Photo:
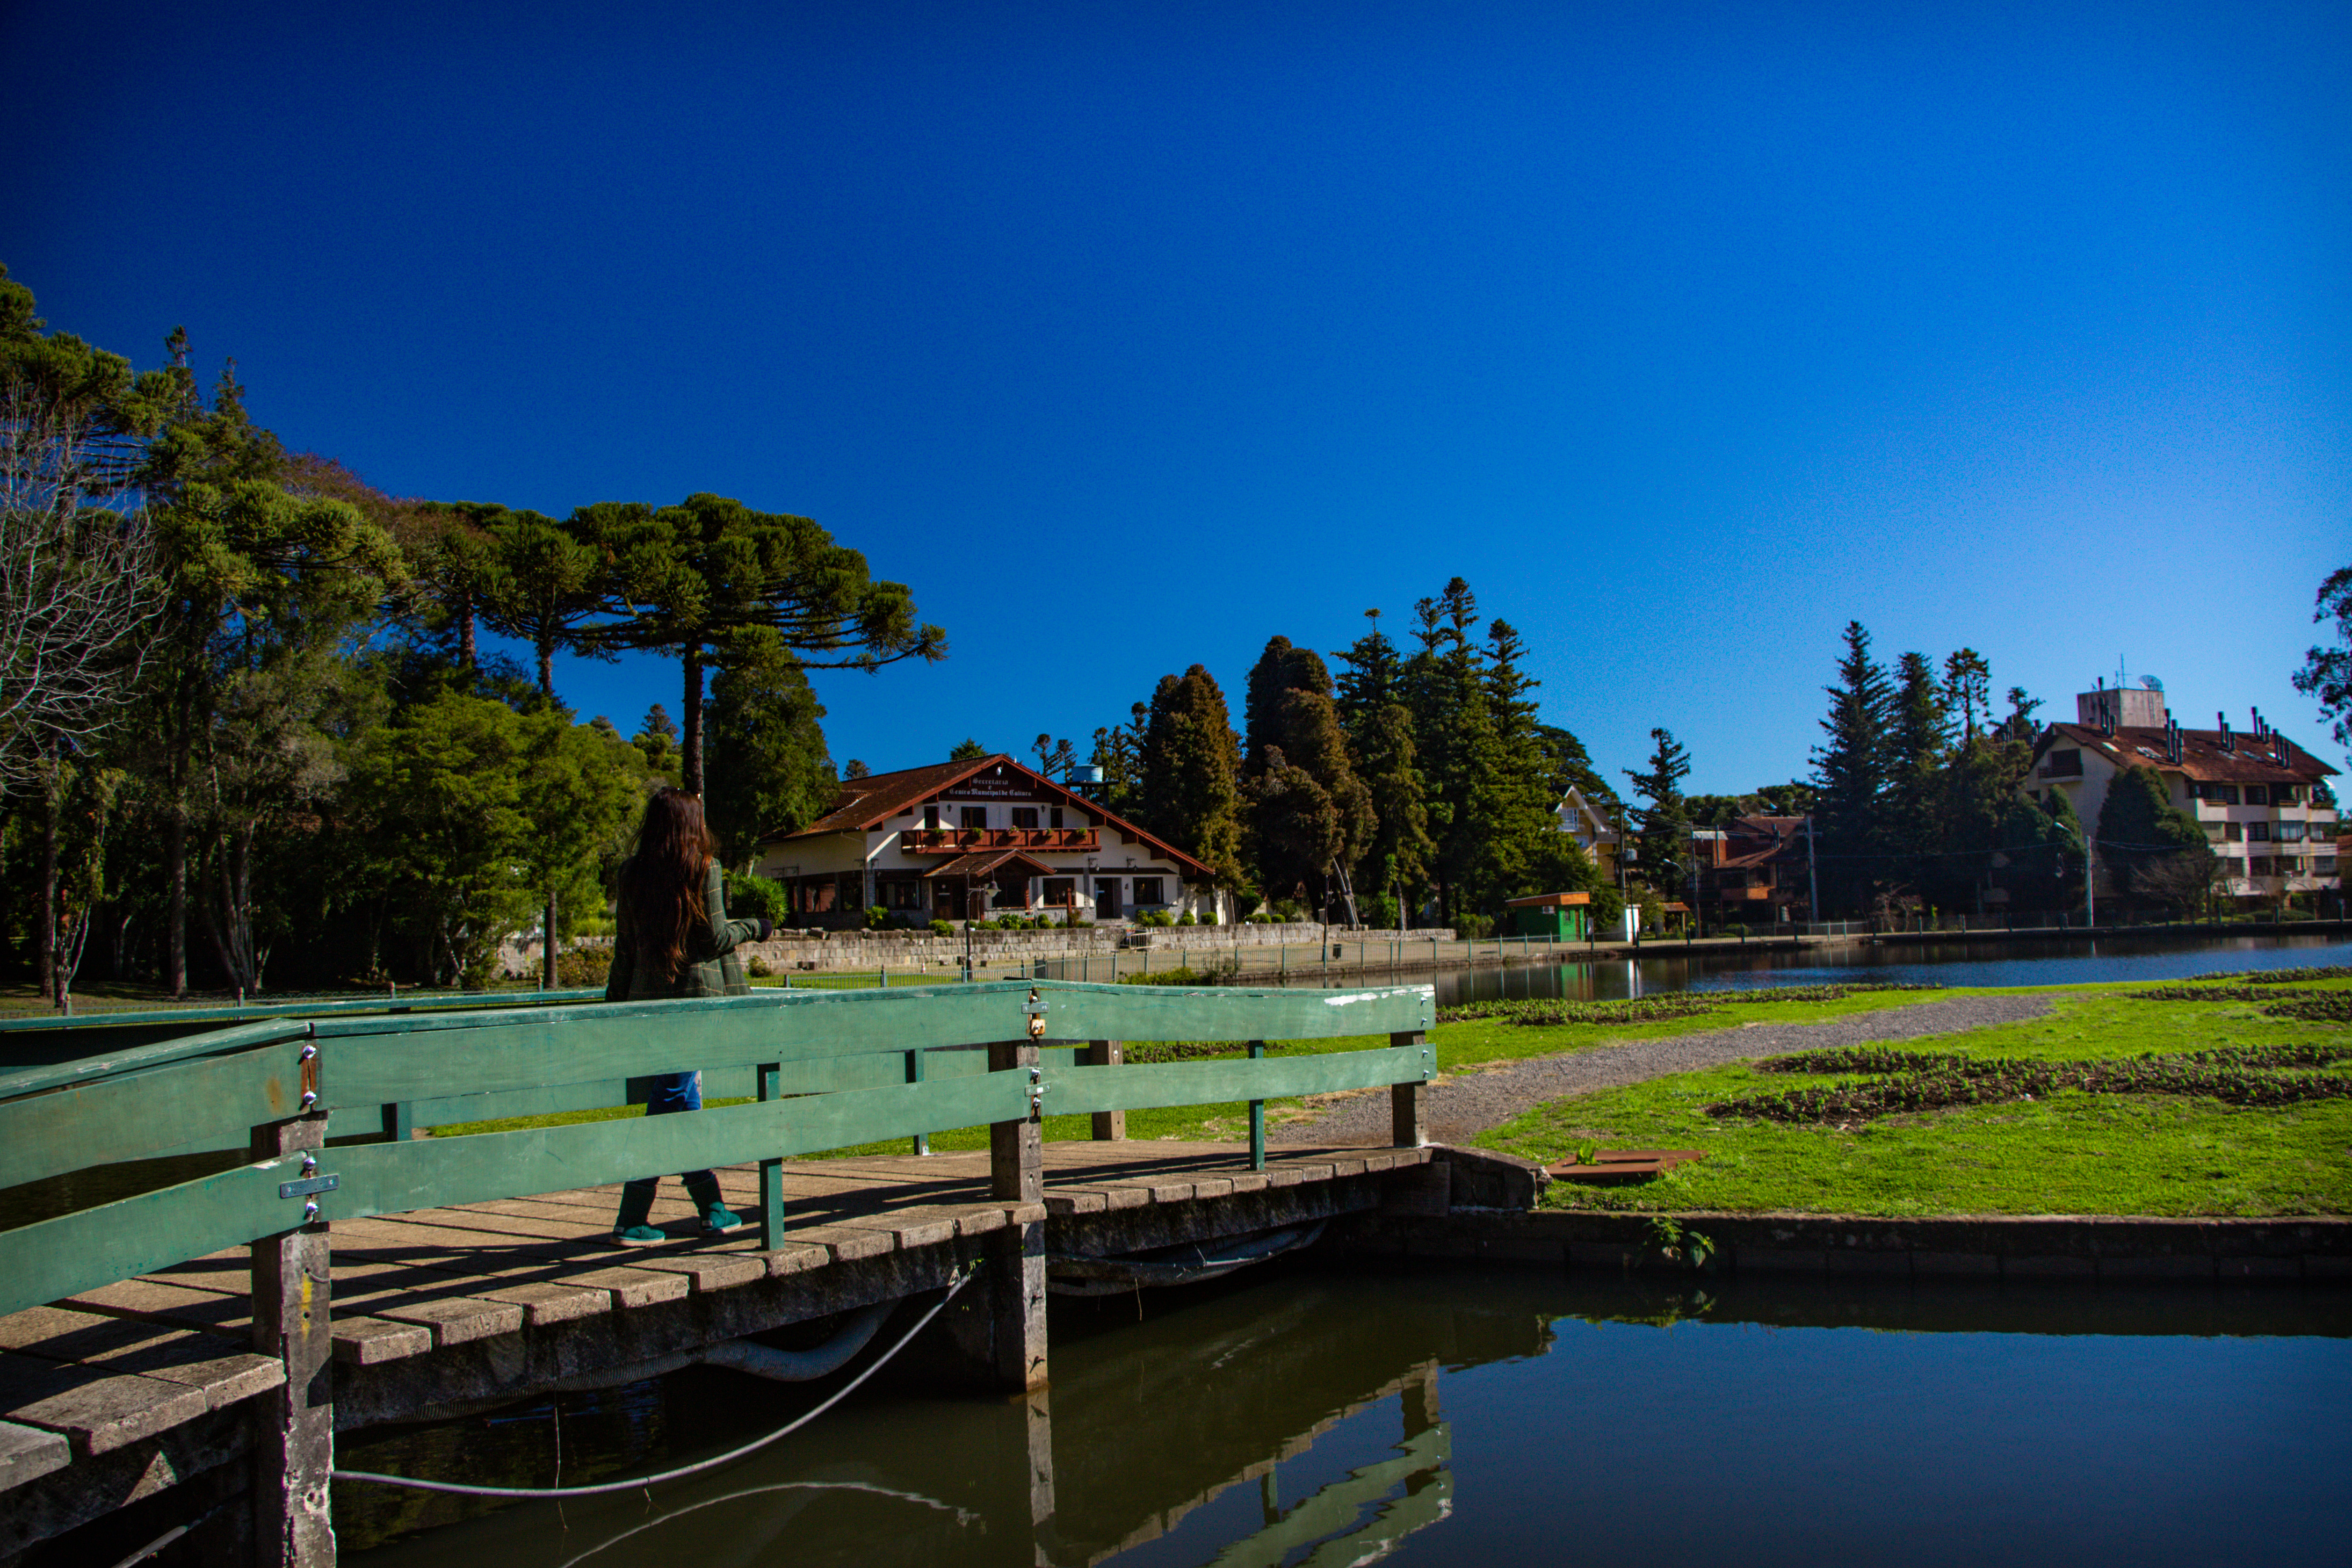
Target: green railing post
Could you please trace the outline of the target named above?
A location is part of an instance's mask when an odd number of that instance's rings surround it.
[[[317,1101],[317,1046],[302,1047],[302,1115],[253,1128],[249,1150],[256,1162],[301,1155],[299,1163],[286,1160],[279,1191],[292,1227],[250,1243],[251,1334],[256,1352],[282,1362],[286,1375],[282,1385],[253,1399],[250,1408],[254,1560],[295,1568],[333,1564],[336,1552],[329,1496],[333,1457],[332,1348],[330,1316],[332,1278],[328,1228],[317,1200],[330,1177],[318,1171],[318,1153],[325,1146],[328,1115],[309,1109]]]
[[[909,1084],[919,1084],[925,1081],[926,1055],[921,1049],[905,1051],[905,1082]],[[912,1152],[919,1156],[928,1155],[930,1152],[928,1131],[912,1134]]]
[[[782,1246],[784,1231],[781,1175],[782,1158],[761,1160],[759,1169],[759,1222],[761,1250],[772,1250]],[[764,1103],[780,1098],[781,1063],[767,1063],[755,1068],[758,1101]]]
[[[412,1140],[415,1131],[413,1103],[403,1102],[383,1105],[381,1113],[383,1132],[387,1142],[400,1143]]]
[[[1250,1155],[1250,1169],[1262,1172],[1265,1166],[1266,1151],[1265,1145],[1265,1100],[1253,1098],[1248,1103]],[[1247,1044],[1247,1054],[1252,1061],[1262,1060],[1265,1053],[1265,1041],[1253,1040]]]
[[[1091,1135],[1094,1141],[1122,1141],[1126,1138],[1125,1113],[1123,1110],[1092,1112]],[[1123,1041],[1099,1040],[1087,1042],[1084,1064],[1090,1066],[1119,1066],[1123,1061]]]

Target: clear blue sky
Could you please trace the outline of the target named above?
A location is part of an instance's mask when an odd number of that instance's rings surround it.
[[[2310,706],[2291,690],[2318,580],[2352,557],[2352,6],[2301,5],[1078,5],[108,6],[18,0],[0,12],[11,89],[0,106],[0,256],[59,326],[151,364],[183,321],[207,365],[236,355],[257,419],[395,493],[538,508],[712,491],[820,519],[950,632],[946,664],[822,679],[835,754],[884,768],[935,759],[966,734],[1002,749],[1119,720],[1162,673],[1205,662],[1232,696],[1269,633],[1331,650],[1458,574],[1532,643],[1548,717],[1575,729],[1613,777],[1664,724],[1691,747],[1694,789],[1739,789],[1803,771],[1846,619],[1863,620],[1885,654],[1971,644],[2058,711],[2119,657],[2162,676],[2188,723],[2252,706],[2325,755]],[[677,706],[672,665],[564,666],[566,699],[631,727],[651,701]]]

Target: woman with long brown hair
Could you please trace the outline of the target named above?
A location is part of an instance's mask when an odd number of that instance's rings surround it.
[[[619,870],[616,891],[616,934],[604,1000],[614,1001],[749,994],[735,949],[740,942],[765,940],[772,928],[766,919],[730,921],[725,915],[723,881],[698,796],[666,787],[648,800],[634,852]],[[647,1176],[625,1183],[614,1240],[624,1246],[654,1246],[670,1239],[648,1221],[660,1178]],[[689,1197],[700,1215],[702,1234],[724,1234],[746,1223],[724,1205],[716,1177],[707,1169],[682,1174]],[[700,1073],[690,1071],[650,1076],[646,1115],[700,1109]]]

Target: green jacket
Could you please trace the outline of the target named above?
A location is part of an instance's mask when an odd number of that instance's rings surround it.
[[[721,871],[715,862],[707,868],[705,892],[708,921],[687,933],[686,956],[689,964],[676,979],[639,959],[638,947],[625,915],[618,923],[604,998],[608,1001],[660,999],[748,994],[750,989],[734,949],[740,943],[758,938],[761,922],[726,919]]]

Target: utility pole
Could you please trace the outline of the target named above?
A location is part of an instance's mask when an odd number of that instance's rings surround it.
[[[1815,854],[1813,816],[1811,812],[1807,812],[1805,821],[1808,850],[1809,901],[1811,923],[1818,925],[1820,921],[1817,869]]]
[[[2095,901],[2096,852],[2095,827],[2086,829],[2086,854],[2085,875],[2086,903],[2086,923],[2093,930],[2096,928]]]

